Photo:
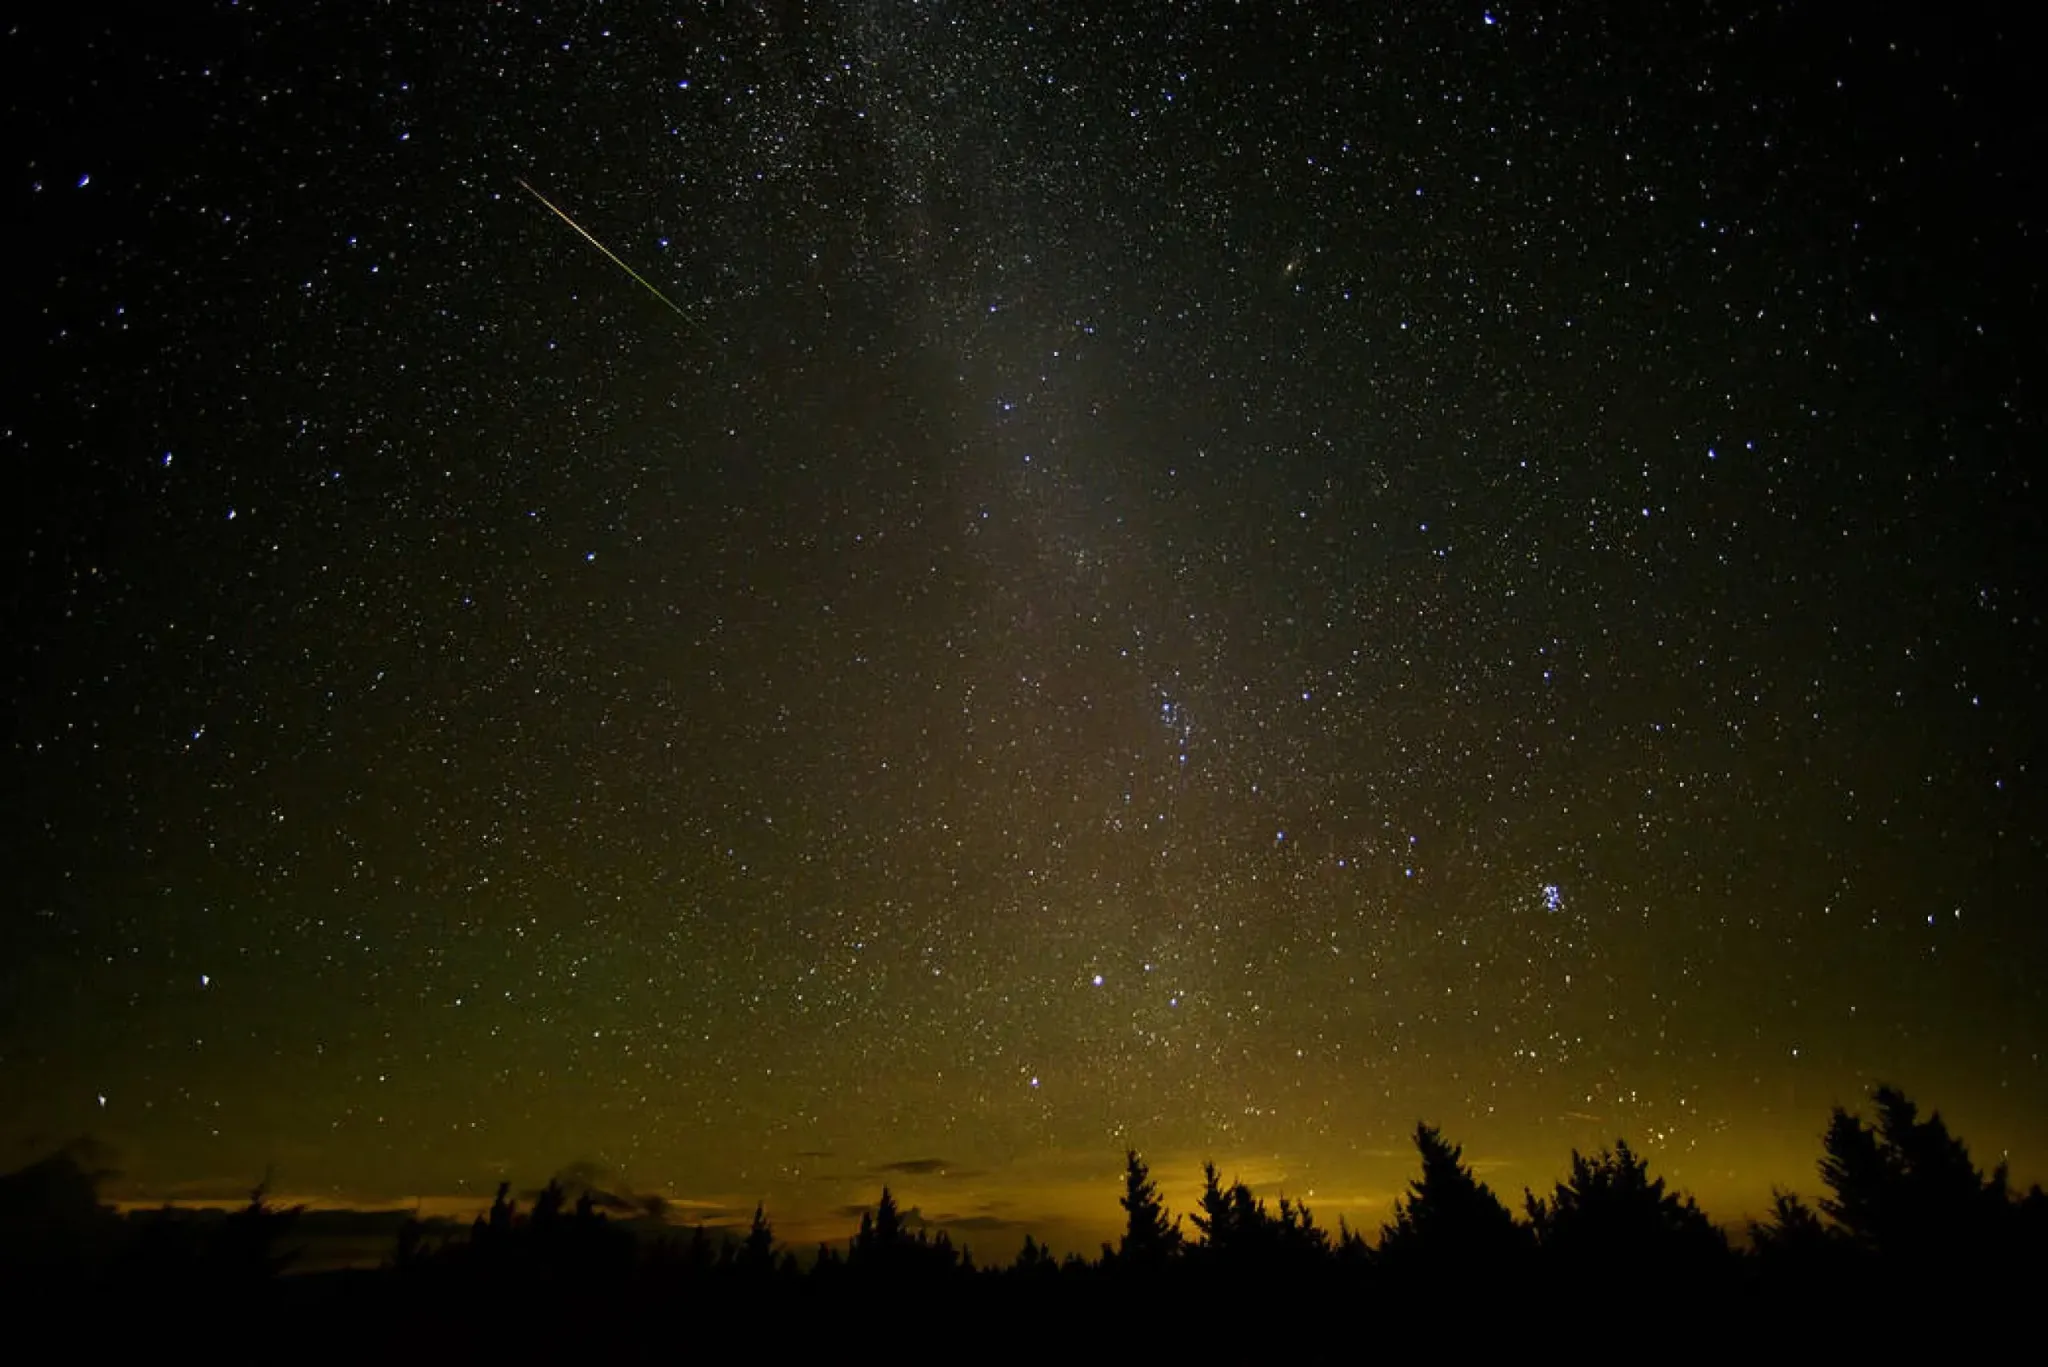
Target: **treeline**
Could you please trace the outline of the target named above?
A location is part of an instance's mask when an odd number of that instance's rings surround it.
[[[467,1232],[408,1220],[381,1269],[286,1278],[297,1211],[270,1207],[260,1189],[244,1209],[212,1222],[153,1219],[121,1239],[82,1237],[76,1216],[91,1184],[24,1180],[35,1168],[0,1180],[7,1288],[95,1292],[116,1300],[304,1311],[379,1341],[379,1352],[444,1356],[491,1341],[497,1356],[571,1344],[663,1358],[678,1327],[730,1328],[738,1317],[779,1343],[845,1350],[839,1334],[863,1315],[879,1314],[928,1334],[973,1335],[976,1356],[1093,1356],[1087,1343],[1122,1343],[1158,1316],[1191,1317],[1209,1328],[1179,1355],[1264,1360],[1268,1315],[1291,1317],[1296,1345],[1339,1356],[1376,1314],[1412,1331],[1426,1312],[1440,1337],[1470,1336],[1511,1317],[1574,1307],[1593,1331],[1681,1313],[1704,1315],[1702,1331],[1723,1333],[1861,1304],[1897,1321],[2030,1303],[2048,1283],[2048,1196],[2013,1192],[2002,1164],[1987,1176],[1937,1114],[1926,1117],[1897,1089],[1881,1087],[1870,1122],[1836,1107],[1824,1135],[1818,1203],[1778,1192],[1772,1211],[1733,1244],[1688,1195],[1671,1190],[1626,1143],[1571,1158],[1570,1173],[1547,1194],[1525,1192],[1517,1212],[1476,1176],[1457,1145],[1426,1124],[1414,1131],[1421,1171],[1374,1238],[1345,1224],[1322,1226],[1308,1206],[1283,1196],[1272,1204],[1208,1164],[1195,1208],[1170,1212],[1142,1156],[1126,1154],[1123,1234],[1095,1257],[1055,1256],[1028,1235],[1015,1257],[986,1264],[944,1232],[910,1228],[888,1188],[849,1239],[803,1251],[783,1245],[760,1206],[744,1235],[696,1229],[651,1237],[610,1216],[595,1197],[552,1182],[522,1211],[507,1185]]]

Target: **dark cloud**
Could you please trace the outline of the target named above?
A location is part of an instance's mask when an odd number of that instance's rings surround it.
[[[354,1237],[395,1239],[400,1229],[409,1222],[417,1220],[429,1233],[444,1235],[459,1232],[467,1228],[468,1222],[447,1217],[428,1217],[421,1220],[412,1209],[341,1209],[306,1209],[293,1221],[293,1234],[301,1238],[339,1238]]]
[[[685,1222],[687,1228],[701,1228],[708,1234],[733,1234],[745,1230],[751,1223],[751,1207],[743,1217],[738,1213],[727,1211],[711,1212],[696,1216]]]
[[[621,1176],[602,1163],[585,1159],[571,1162],[555,1173],[552,1180],[560,1185],[574,1201],[587,1193],[595,1207],[611,1215],[660,1221],[670,1213],[670,1201],[659,1193],[635,1193],[619,1180]],[[539,1191],[524,1194],[528,1203],[539,1196]]]
[[[871,1173],[882,1174],[934,1175],[945,1173],[951,1165],[943,1158],[932,1157],[893,1161],[870,1169]]]
[[[1021,1232],[1035,1227],[1032,1222],[985,1214],[960,1217],[949,1216],[938,1219],[935,1223],[949,1230],[982,1233]]]
[[[961,1178],[981,1175],[979,1170],[960,1168],[949,1160],[938,1157],[926,1157],[894,1161],[869,1169],[871,1175],[900,1175],[933,1176]]]

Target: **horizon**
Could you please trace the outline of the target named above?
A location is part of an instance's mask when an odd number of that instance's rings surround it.
[[[948,1232],[955,1244],[999,1265],[1028,1237],[1057,1256],[1092,1257],[1124,1229],[1116,1201],[1123,1188],[1124,1154],[1119,1150],[1098,1175],[990,1184],[992,1175],[931,1156],[823,1178],[846,1200],[777,1206],[763,1196],[640,1189],[619,1174],[588,1164],[571,1164],[550,1175],[574,1197],[590,1190],[607,1218],[646,1236],[685,1235],[700,1228],[719,1238],[743,1238],[758,1204],[774,1225],[777,1243],[808,1263],[822,1245],[848,1245],[882,1191],[892,1192],[909,1231]],[[1404,1174],[1391,1190],[1333,1193],[1289,1185],[1283,1164],[1231,1164],[1206,1156],[1144,1154],[1168,1214],[1180,1219],[1197,1207],[1203,1163],[1214,1161],[1226,1183],[1241,1183],[1268,1204],[1284,1196],[1307,1205],[1319,1226],[1333,1232],[1346,1226],[1376,1245],[1417,1173],[1414,1149],[1375,1157]],[[1775,1180],[1739,1209],[1701,1195],[1657,1152],[1623,1136],[1566,1150],[1553,1171],[1520,1177],[1518,1164],[1467,1151],[1466,1166],[1521,1218],[1523,1196],[1542,1194],[1569,1173],[1572,1154],[1594,1155],[1622,1140],[1678,1193],[1696,1198],[1707,1218],[1739,1247],[1748,1245],[1751,1224],[1768,1219],[1776,1192],[1790,1192],[1811,1201],[1821,1184],[1817,1176],[1825,1122],[1813,1131],[1814,1152],[1805,1183]],[[416,1218],[458,1235],[488,1213],[497,1188],[494,1181],[468,1191],[353,1200],[343,1193],[263,1186],[265,1204],[327,1217]],[[209,1183],[155,1200],[131,1192],[117,1170],[102,1182],[101,1201],[125,1218],[166,1211],[221,1217],[247,1204],[251,1189]],[[309,1270],[379,1264],[389,1256],[390,1231],[322,1231],[309,1251]],[[1985,1172],[2010,1163],[2010,1155],[1981,1153],[1945,1110],[1934,1106],[1929,1113],[1949,1124]],[[529,1209],[542,1187],[507,1177],[516,1205]],[[2016,1193],[2040,1184],[2037,1173],[2010,1165],[2009,1184]],[[319,1239],[345,1242],[351,1253],[344,1263],[322,1254]],[[1026,1214],[1018,1200],[1027,1191],[1038,1206]],[[1869,1110],[1868,1099],[1846,1108],[1853,1116]],[[864,1182],[869,1198],[852,1197]]]

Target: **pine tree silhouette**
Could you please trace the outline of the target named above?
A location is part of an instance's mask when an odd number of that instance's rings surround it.
[[[1277,1253],[1284,1263],[1297,1267],[1318,1263],[1332,1251],[1328,1231],[1318,1226],[1309,1207],[1304,1203],[1281,1196],[1278,1202],[1278,1218],[1273,1230]]]
[[[1413,1139],[1422,1160],[1422,1176],[1411,1183],[1408,1196],[1397,1202],[1394,1222],[1382,1228],[1379,1254],[1383,1263],[1393,1268],[1447,1267],[1455,1263],[1492,1271],[1524,1251],[1528,1235],[1497,1196],[1462,1162],[1462,1148],[1443,1139],[1439,1130],[1419,1122]]]
[[[1126,1228],[1115,1254],[1116,1261],[1125,1268],[1157,1270],[1178,1254],[1183,1241],[1178,1218],[1170,1219],[1146,1165],[1134,1148],[1127,1151],[1126,1190],[1118,1202],[1126,1213]]]
[[[860,1225],[849,1249],[849,1264],[871,1273],[897,1274],[918,1260],[916,1241],[907,1235],[896,1200],[891,1190],[884,1186],[874,1212],[863,1212]]]
[[[1241,1243],[1238,1227],[1240,1223],[1239,1204],[1236,1193],[1244,1190],[1239,1183],[1228,1189],[1222,1187],[1218,1171],[1212,1161],[1205,1161],[1203,1168],[1204,1186],[1191,1219],[1202,1238],[1203,1249],[1212,1255],[1226,1253]],[[1249,1191],[1243,1194],[1249,1200]]]
[[[1558,1184],[1549,1202],[1528,1194],[1525,1201],[1537,1245],[1552,1260],[1575,1265],[1596,1265],[1617,1274],[1646,1275],[1682,1265],[1705,1267],[1726,1259],[1727,1237],[1710,1222],[1691,1197],[1666,1192],[1664,1178],[1650,1179],[1646,1163],[1632,1152],[1625,1140],[1617,1140],[1613,1149],[1589,1158],[1573,1150],[1571,1177]]]
[[[1975,1166],[1964,1143],[1951,1135],[1938,1112],[1920,1121],[1916,1104],[1888,1084],[1872,1091],[1878,1122],[1871,1127],[1838,1106],[1832,1110],[1819,1172],[1829,1192],[1819,1203],[1856,1248],[1897,1262],[1971,1259],[2003,1243],[2016,1212],[2002,1164],[1988,1179]]]
[[[772,1225],[765,1213],[764,1203],[757,1203],[747,1235],[741,1246],[738,1258],[741,1269],[755,1275],[766,1275],[775,1267],[775,1246]]]
[[[1335,1258],[1340,1266],[1356,1272],[1372,1266],[1375,1260],[1374,1250],[1362,1233],[1351,1227],[1345,1219],[1340,1217],[1337,1242],[1334,1251]]]
[[[897,1204],[891,1190],[885,1186],[881,1192],[876,1211],[873,1232],[875,1244],[884,1247],[893,1247],[903,1240],[903,1229]]]
[[[1203,1238],[1196,1250],[1201,1260],[1213,1269],[1230,1269],[1239,1274],[1261,1276],[1303,1272],[1326,1265],[1331,1251],[1328,1232],[1317,1226],[1308,1207],[1282,1196],[1277,1216],[1241,1181],[1224,1188],[1213,1163],[1204,1163],[1204,1188],[1191,1218]]]
[[[1058,1271],[1058,1262],[1049,1251],[1039,1244],[1031,1234],[1027,1233],[1017,1257],[1011,1266],[1011,1272],[1020,1277],[1033,1279],[1056,1275]]]
[[[261,1281],[276,1277],[295,1259],[298,1250],[282,1250],[277,1247],[306,1209],[301,1205],[281,1209],[268,1204],[266,1183],[253,1188],[248,1205],[226,1217],[215,1235],[210,1252],[215,1275],[229,1282]]]
[[[536,1196],[533,1208],[529,1216],[529,1226],[536,1234],[544,1237],[552,1233],[561,1218],[567,1198],[566,1193],[559,1180],[552,1177],[546,1187]]]
[[[516,1202],[510,1198],[510,1181],[501,1181],[489,1213],[489,1231],[494,1236],[509,1236],[513,1230],[516,1213]]]
[[[685,1266],[691,1273],[700,1276],[708,1272],[715,1265],[717,1253],[704,1226],[700,1223],[694,1226],[684,1254]]]
[[[1782,1276],[1806,1279],[1832,1269],[1849,1250],[1845,1240],[1796,1194],[1773,1188],[1773,1210],[1764,1221],[1749,1221],[1748,1230],[1752,1249],[1765,1266]]]

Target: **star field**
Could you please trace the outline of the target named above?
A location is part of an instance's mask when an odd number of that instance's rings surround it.
[[[115,1144],[136,1198],[243,1191],[255,1175],[335,1203],[462,1196],[587,1161],[714,1216],[764,1198],[796,1229],[896,1178],[931,1218],[989,1232],[1109,1225],[1127,1142],[1178,1192],[1204,1156],[1375,1229],[1406,1176],[1416,1117],[1441,1124],[1511,1192],[1620,1134],[1728,1219],[1811,1180],[1825,1108],[1894,1078],[2031,1181],[2046,1162],[2040,549],[2042,123],[1996,30],[1721,6],[1600,14],[1538,6],[992,6],[869,2],[784,7],[213,5],[162,29],[51,12],[10,28],[9,613],[0,1097],[11,1152],[87,1130]]]

